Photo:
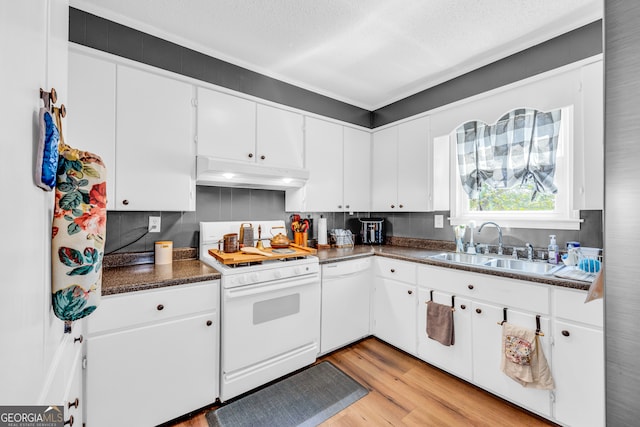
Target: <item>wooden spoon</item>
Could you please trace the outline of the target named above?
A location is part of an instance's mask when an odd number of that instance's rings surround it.
[[[254,247],[242,247],[241,250],[243,253],[254,254],[262,255],[264,256],[271,257],[275,256],[273,254],[265,251],[263,251]]]

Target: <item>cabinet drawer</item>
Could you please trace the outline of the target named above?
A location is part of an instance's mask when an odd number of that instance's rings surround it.
[[[457,295],[466,296],[479,300],[483,300],[513,308],[519,308],[541,314],[548,314],[550,309],[549,304],[549,290],[547,286],[519,280],[503,278],[495,276],[437,267],[421,266],[418,271],[418,286],[445,291]]]
[[[563,318],[569,320],[576,321],[596,326],[603,327],[603,299],[595,300],[585,304],[587,293],[579,290],[555,288],[554,291],[554,310],[556,317]]]
[[[89,335],[108,330],[129,327],[139,324],[157,321],[204,311],[209,311],[217,309],[219,297],[219,280],[201,283],[176,286],[158,289],[111,296],[103,298],[99,307],[87,320],[87,331]]]
[[[417,268],[417,264],[409,262],[394,259],[378,257],[374,257],[375,263],[375,275],[399,281],[415,284]]]

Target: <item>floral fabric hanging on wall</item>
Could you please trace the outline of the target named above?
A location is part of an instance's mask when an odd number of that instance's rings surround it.
[[[106,167],[99,156],[85,151],[75,149],[64,144],[59,113],[55,113],[61,137],[55,192],[55,203],[52,230],[52,278],[53,308],[56,316],[65,321],[74,321],[89,315],[97,308],[101,297],[102,271],[106,226]]]

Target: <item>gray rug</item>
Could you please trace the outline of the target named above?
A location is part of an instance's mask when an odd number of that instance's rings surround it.
[[[281,381],[277,382],[208,413],[206,417],[211,427],[274,426],[282,427],[291,426],[315,426],[339,412],[367,394],[368,390],[330,363],[325,361],[304,370]]]

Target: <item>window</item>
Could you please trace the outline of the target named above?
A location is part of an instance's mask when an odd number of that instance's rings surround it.
[[[573,107],[569,106],[546,112],[523,108],[513,110],[504,115],[492,126],[481,122],[467,122],[449,134],[456,153],[455,170],[451,178],[455,181],[451,220],[452,225],[466,224],[472,220],[481,222],[491,220],[499,222],[502,226],[520,228],[579,229],[579,212],[570,210],[572,194],[571,164],[573,143],[572,135],[573,123]]]

